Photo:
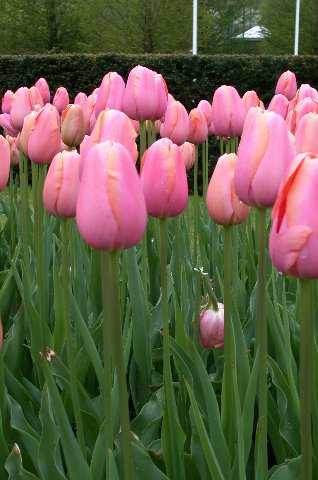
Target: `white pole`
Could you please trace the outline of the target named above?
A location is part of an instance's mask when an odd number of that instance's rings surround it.
[[[300,13],[300,0],[296,0],[296,4],[295,21],[295,28],[294,47],[294,55],[298,55],[299,49],[299,33]]]
[[[192,48],[192,53],[193,55],[197,55],[197,37],[198,17],[198,2],[197,0],[193,0],[193,29]]]

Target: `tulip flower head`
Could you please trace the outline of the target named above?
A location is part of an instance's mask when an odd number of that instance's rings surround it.
[[[173,101],[168,104],[165,114],[164,122],[160,125],[160,133],[161,137],[170,138],[174,143],[178,145],[182,145],[187,139],[189,132],[189,117],[187,112],[184,106],[180,102],[176,101]]]
[[[184,144],[179,147],[181,154],[183,160],[186,168],[186,170],[190,170],[194,165],[196,157],[196,154],[195,145],[189,142],[185,142]]]
[[[188,140],[189,142],[197,145],[203,143],[207,139],[208,135],[208,126],[205,114],[199,108],[195,108],[190,111],[189,118],[189,131]]]
[[[10,90],[7,90],[4,95],[2,99],[1,110],[2,108],[2,113],[7,114],[9,114],[11,109],[12,102],[14,97],[14,93]]]
[[[10,148],[10,161],[11,165],[18,165],[19,163],[20,156],[19,151],[19,136],[17,137],[12,137],[9,135],[7,135],[6,138],[7,142],[8,141]]]
[[[0,115],[0,127],[4,128],[5,134],[9,134],[10,136],[15,137],[17,136],[19,132],[13,125],[11,121],[11,117],[10,114],[5,113]]]
[[[23,126],[24,118],[33,110],[39,110],[43,105],[43,100],[41,95],[39,91],[36,87],[32,87],[29,89],[26,87],[21,87],[16,91],[12,100],[10,112],[11,122],[14,128],[19,131],[21,130]]]
[[[62,141],[68,146],[73,147],[77,147],[82,141],[84,137],[85,133],[84,115],[83,110],[81,106],[76,104],[69,104],[66,108],[62,113],[61,120],[61,129]]]
[[[242,132],[246,113],[243,102],[237,91],[234,87],[223,85],[214,92],[212,103],[212,120],[214,125],[215,135],[222,137],[231,137],[240,136]]]
[[[108,72],[104,77],[100,86],[98,90],[95,108],[95,117],[97,118],[100,112],[108,108],[111,109],[122,110],[122,105],[125,88],[125,83],[122,77],[118,73],[114,72]]]
[[[67,106],[70,102],[69,95],[67,89],[64,87],[59,87],[56,91],[52,103],[61,115],[63,111]]]
[[[39,78],[35,84],[35,86],[39,91],[42,97],[44,104],[49,103],[50,103],[50,91],[49,86],[45,78]]]
[[[276,96],[278,94],[284,95],[288,100],[292,100],[295,96],[297,91],[297,82],[296,77],[294,73],[290,71],[285,71],[279,78],[276,87],[275,92]]]
[[[252,90],[244,93],[242,100],[246,113],[248,112],[250,108],[254,107],[258,107],[263,108],[263,103],[259,98],[257,94],[254,90]]]
[[[285,119],[287,115],[288,110],[289,102],[285,96],[280,94],[276,94],[272,99],[269,105],[267,110],[270,111],[277,113]]]
[[[211,103],[206,100],[201,100],[199,103],[197,108],[204,114],[208,127],[209,128],[212,121],[213,121],[212,108]]]
[[[295,135],[296,149],[296,153],[304,153],[308,152],[318,155],[318,114],[312,113],[308,113],[302,117],[300,121]]]
[[[200,314],[199,321],[200,341],[203,347],[208,350],[216,348],[224,348],[224,306],[222,303],[218,303],[218,310],[214,310],[212,307],[207,309],[202,310]]]
[[[4,137],[0,135],[0,191],[4,190],[8,182],[10,173],[10,147],[9,143]]]

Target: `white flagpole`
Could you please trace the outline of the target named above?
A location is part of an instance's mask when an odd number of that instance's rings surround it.
[[[198,2],[197,0],[193,0],[193,29],[192,48],[192,53],[193,55],[197,55],[197,37],[198,17]]]
[[[294,46],[294,55],[298,55],[299,49],[299,33],[300,13],[300,0],[296,0],[296,4],[295,21],[295,27]]]

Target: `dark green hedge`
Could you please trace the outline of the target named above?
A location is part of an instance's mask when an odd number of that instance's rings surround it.
[[[223,84],[235,85],[242,95],[246,90],[255,89],[266,103],[272,95],[276,80],[280,73],[287,69],[294,70],[300,83],[310,83],[318,87],[318,56],[262,56],[234,55],[198,56],[194,57],[190,55],[134,55],[100,54],[96,55],[86,54],[72,54],[70,55],[36,55],[14,56],[0,56],[0,94],[9,88],[14,89],[22,85],[31,86],[39,76],[46,76],[53,90],[62,85],[68,88],[69,92],[73,96],[79,91],[90,93],[100,82],[105,72],[113,70],[118,72],[126,78],[129,71],[133,66],[140,64],[150,67],[163,74],[167,81],[169,90],[189,108],[203,98],[210,99],[212,92],[219,86]]]

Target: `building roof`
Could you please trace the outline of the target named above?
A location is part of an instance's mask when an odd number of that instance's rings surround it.
[[[270,35],[270,31],[265,27],[258,25],[257,25],[253,27],[242,33],[235,36],[234,38],[240,39],[255,40],[261,40],[265,38],[269,35]]]

